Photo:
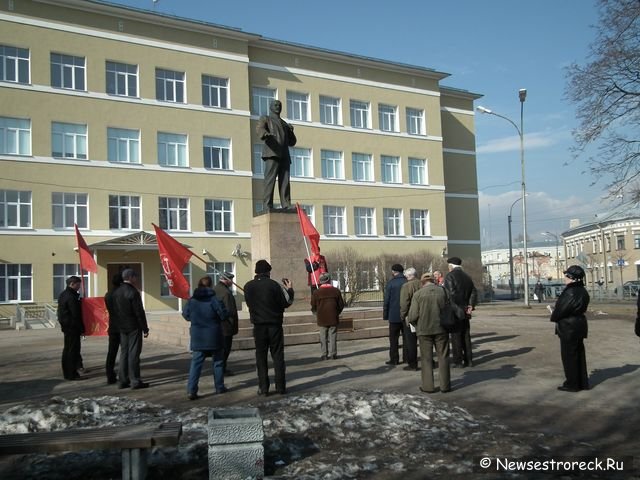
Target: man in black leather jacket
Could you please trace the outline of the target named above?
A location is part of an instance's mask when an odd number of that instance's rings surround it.
[[[475,307],[477,303],[477,291],[470,276],[461,269],[462,260],[458,257],[452,257],[447,260],[449,271],[444,280],[444,286],[450,299],[455,314],[459,324],[457,330],[451,333],[452,345],[453,363],[452,368],[469,367],[473,366],[472,355],[472,349],[470,335],[470,322],[471,312]]]
[[[257,260],[255,267],[255,278],[244,285],[245,300],[249,310],[250,320],[253,325],[253,333],[255,345],[255,355],[259,386],[258,395],[268,395],[270,384],[268,373],[268,363],[267,352],[270,350],[274,368],[276,393],[286,394],[283,326],[284,310],[290,306],[294,297],[294,291],[290,280],[283,278],[283,286],[270,278],[272,267],[266,260]]]
[[[590,299],[588,292],[584,287],[585,272],[580,266],[572,265],[564,273],[566,286],[557,301],[551,315],[550,320],[556,323],[556,333],[560,339],[561,345],[561,354],[566,380],[557,390],[575,392],[589,389],[585,351],[583,342],[588,333],[588,327],[585,315]]]
[[[66,281],[66,288],[58,297],[57,317],[64,335],[64,346],[62,356],[62,365],[63,375],[66,380],[77,380],[81,378],[77,371],[80,356],[81,344],[81,336],[84,332],[84,327],[81,308],[81,300],[79,292],[81,285],[81,279],[76,276],[71,276]]]

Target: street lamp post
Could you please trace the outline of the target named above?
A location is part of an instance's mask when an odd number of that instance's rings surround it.
[[[499,117],[507,121],[513,125],[518,133],[520,140],[521,179],[523,222],[523,253],[525,261],[524,289],[525,297],[525,307],[530,307],[529,290],[529,276],[527,248],[526,190],[525,173],[524,138],[523,119],[524,107],[524,103],[526,99],[527,89],[520,89],[518,93],[520,102],[520,127],[509,118],[479,105],[476,109],[482,113],[489,114]]]
[[[508,225],[509,247],[509,258],[510,276],[510,280],[511,300],[515,300],[514,283],[514,268],[513,261],[512,238],[512,232],[511,228],[512,218],[512,210],[514,206],[518,201],[522,200],[522,196],[512,203],[509,211],[508,220]]]
[[[547,236],[554,237],[556,242],[556,277],[559,281],[560,278],[559,261],[559,237],[555,234],[551,232],[547,231],[540,233],[544,236]]]

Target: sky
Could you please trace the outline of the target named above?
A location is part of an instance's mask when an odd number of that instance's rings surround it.
[[[248,0],[221,2],[202,0],[108,0],[111,2],[236,28],[265,37],[435,69],[452,75],[441,82],[445,86],[459,88],[483,95],[476,103],[520,123],[519,88],[528,90],[524,107],[525,173],[528,238],[532,241],[556,241],[540,234],[546,231],[559,235],[568,229],[570,220],[578,218],[583,225],[619,208],[620,200],[606,201],[606,179],[592,178],[585,158],[574,159],[570,150],[573,143],[571,132],[577,126],[575,107],[565,99],[566,67],[574,62],[583,64],[587,62],[590,43],[595,39],[599,15],[595,0],[540,0],[533,2],[506,0],[450,0],[446,2],[431,0],[325,0],[318,2],[283,0],[268,3]],[[521,169],[519,136],[513,125],[497,116],[476,113],[476,146],[482,247],[506,247],[508,243],[508,217],[511,206],[521,197]],[[522,205],[517,201],[512,212],[513,238],[522,237]]]

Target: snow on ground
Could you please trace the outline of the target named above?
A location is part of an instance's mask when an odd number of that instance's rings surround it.
[[[269,478],[311,480],[378,478],[433,478],[440,479],[473,478],[474,457],[485,455],[549,455],[548,438],[539,434],[511,434],[503,427],[484,419],[476,419],[463,409],[433,400],[429,396],[353,390],[337,393],[277,396],[259,405],[265,432],[265,471]],[[0,433],[47,431],[165,421],[182,421],[183,433],[179,448],[154,449],[149,460],[149,479],[207,479],[207,407],[197,407],[181,412],[144,402],[112,396],[68,399],[55,397],[45,404],[29,403],[0,412]],[[68,480],[120,478],[120,451],[90,451],[61,454],[14,456],[0,465],[0,478]],[[486,473],[475,478],[488,478]]]

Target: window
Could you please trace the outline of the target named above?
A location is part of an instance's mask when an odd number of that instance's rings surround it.
[[[634,235],[634,249],[640,249],[640,234],[636,233]]]
[[[79,159],[87,159],[87,126],[80,124],[71,124],[67,123],[52,122],[52,157]]]
[[[340,98],[320,95],[319,99],[320,103],[320,122],[324,124],[335,125],[342,125],[341,116],[341,102]]]
[[[170,166],[187,167],[188,165],[187,154],[187,135],[164,133],[160,132],[157,134],[158,152],[158,164],[162,166]]]
[[[287,91],[287,115],[290,120],[310,121],[309,108],[309,98],[308,94],[295,92],[291,91]]]
[[[407,133],[414,135],[425,135],[424,110],[417,109],[413,108],[407,108],[406,111]]]
[[[262,144],[254,144],[253,149],[253,175],[264,175],[264,162],[261,157],[262,151]]]
[[[384,231],[384,235],[389,236],[399,236],[403,235],[402,224],[402,209],[388,208],[384,208],[383,211]]]
[[[336,206],[323,206],[323,217],[324,231],[325,235],[343,235],[346,233],[345,224],[345,211],[344,207]]]
[[[229,88],[227,78],[222,78],[206,75],[202,75],[202,101],[204,106],[222,108],[228,108]]]
[[[185,231],[189,231],[189,202],[188,198],[167,197],[159,197],[159,217],[160,227],[165,230]]]
[[[136,130],[115,128],[107,128],[108,159],[110,162],[140,164],[140,131]]]
[[[225,272],[233,273],[235,276],[235,264],[231,262],[216,262],[207,264],[207,269],[206,271],[207,275],[211,276],[215,286],[219,282],[221,274]],[[232,289],[236,288],[232,284]]]
[[[77,90],[85,91],[85,58],[55,53],[50,53],[51,67],[51,84],[53,87]]]
[[[428,184],[428,178],[427,174],[426,161],[425,159],[414,158],[408,157],[409,177],[409,183],[415,185],[424,185]]]
[[[4,45],[0,45],[0,81],[22,83],[26,84],[29,83],[30,75],[29,69],[30,65],[29,50],[24,48],[20,48]]]
[[[185,73],[156,68],[156,100],[180,103],[185,103]]]
[[[625,239],[624,235],[618,235],[617,234],[616,239],[617,250],[624,250],[625,248]]]
[[[161,297],[167,297],[176,298],[171,294],[167,280],[161,268],[160,279],[160,291]],[[190,285],[192,284],[191,263],[187,263],[184,268],[182,272],[186,280]]]
[[[253,87],[252,92],[252,113],[256,115],[268,115],[270,111],[270,103],[276,99],[276,90],[267,88],[257,87]]]
[[[80,277],[84,277],[84,284],[86,288],[89,283],[89,276],[87,272],[82,275],[78,264],[53,264],[53,299],[57,299],[62,292],[66,289],[66,279],[73,275]]]
[[[32,196],[30,191],[0,190],[0,228],[31,228],[32,206]]]
[[[361,101],[351,100],[350,104],[351,126],[355,128],[370,128],[369,113],[369,104]]]
[[[230,140],[228,139],[209,137],[204,137],[203,141],[204,161],[204,168],[211,169],[230,170]]]
[[[301,204],[300,203],[300,207],[305,213],[313,225],[316,226],[314,214],[315,210],[313,205]]]
[[[400,168],[400,157],[383,155],[381,157],[382,181],[384,183],[401,183]]]
[[[138,66],[128,64],[106,61],[106,90],[108,94],[123,96],[134,97],[138,97]]]
[[[365,207],[354,207],[354,217],[355,235],[360,236],[368,236],[375,235],[375,212],[373,208]]]
[[[53,228],[73,228],[75,223],[80,228],[88,228],[88,195],[85,193],[74,193],[52,192],[52,210]]]
[[[342,152],[329,150],[321,150],[321,159],[322,177],[326,179],[344,179],[344,174]]]
[[[311,157],[311,150],[307,148],[292,147],[290,150],[290,154],[292,162],[291,169],[291,175],[297,177],[313,177],[313,171]]]
[[[205,211],[205,230],[209,232],[233,232],[232,201],[226,200],[221,200],[205,199],[204,203]]]
[[[109,229],[138,230],[141,228],[141,202],[139,196],[117,195],[109,195]]]
[[[411,236],[430,236],[430,230],[428,210],[412,209],[410,210],[411,232]]]
[[[0,303],[7,303],[32,301],[32,264],[0,264]]]
[[[352,153],[352,173],[354,181],[374,181],[373,170],[373,160],[371,154],[359,153]]]
[[[393,132],[398,131],[397,120],[397,107],[383,104],[379,104],[378,111],[379,109],[379,126],[380,130],[385,131]]]
[[[31,121],[28,119],[22,119],[6,117],[0,117],[0,154],[19,155],[31,155]]]

